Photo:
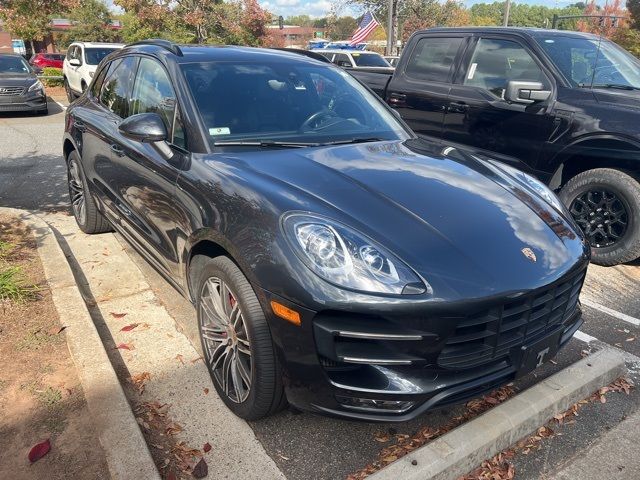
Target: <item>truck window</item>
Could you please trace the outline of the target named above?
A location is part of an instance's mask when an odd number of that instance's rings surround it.
[[[419,39],[412,52],[404,72],[410,77],[422,80],[441,82],[448,82],[455,58],[463,39],[459,38],[426,37]]]
[[[500,39],[484,39],[479,40],[468,67],[464,82],[465,85],[479,87],[487,90],[499,98],[504,98],[504,93],[508,82],[512,80],[542,82],[545,87],[549,89],[549,83],[541,69],[525,49],[518,42]]]
[[[349,55],[339,53],[334,56],[333,63],[339,66],[352,66],[352,64],[348,56]]]

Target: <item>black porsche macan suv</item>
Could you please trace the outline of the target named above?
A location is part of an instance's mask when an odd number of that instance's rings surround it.
[[[536,179],[482,156],[416,138],[385,104],[343,70],[301,55],[274,50],[233,47],[178,46],[164,41],[152,40],[124,48],[104,59],[89,89],[67,109],[64,148],[74,215],[82,231],[95,234],[114,228],[195,305],[206,362],[220,397],[238,415],[251,420],[273,413],[288,401],[299,408],[342,417],[389,421],[409,420],[432,407],[464,400],[524,375],[551,358],[582,324],[578,301],[589,258],[589,247],[558,198]]]

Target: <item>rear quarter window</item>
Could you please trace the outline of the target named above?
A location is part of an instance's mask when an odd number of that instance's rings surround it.
[[[413,50],[405,68],[406,75],[413,78],[422,80],[438,82],[449,82],[457,52],[462,44],[463,38],[427,37],[422,37],[417,43]]]

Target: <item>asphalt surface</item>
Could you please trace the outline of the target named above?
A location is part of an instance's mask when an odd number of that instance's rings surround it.
[[[341,478],[371,462],[387,444],[376,441],[378,433],[412,434],[425,425],[435,426],[445,423],[460,412],[461,406],[429,413],[411,422],[394,425],[384,425],[341,421],[309,414],[286,411],[265,420],[251,423],[256,436],[289,479],[330,479]],[[64,111],[58,104],[50,102],[50,116],[0,114],[0,205],[33,210],[55,211],[68,209],[65,166],[61,156],[61,139],[64,122]],[[629,320],[640,319],[640,261],[633,264],[607,268],[591,266],[582,296],[585,324],[581,329],[583,340],[596,339],[613,345],[640,357],[640,320],[635,323]],[[574,425],[565,427],[567,432],[543,444],[543,448],[523,458],[517,457],[518,478],[540,478],[541,474],[551,472],[571,455],[588,444],[587,438],[596,438],[599,433],[637,408],[639,394],[617,396],[605,405],[586,408]],[[178,328],[186,333],[196,348],[200,348],[196,338],[194,314],[190,304],[183,299],[142,260],[128,249],[158,297],[175,319]],[[575,338],[556,358],[556,365],[550,363],[535,373],[520,380],[516,387],[524,388],[577,360],[589,347],[586,342]]]

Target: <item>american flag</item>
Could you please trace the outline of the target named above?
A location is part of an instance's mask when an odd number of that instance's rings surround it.
[[[372,13],[368,10],[363,17],[358,27],[355,32],[354,32],[350,41],[350,45],[354,46],[364,41],[375,29],[379,24]]]

